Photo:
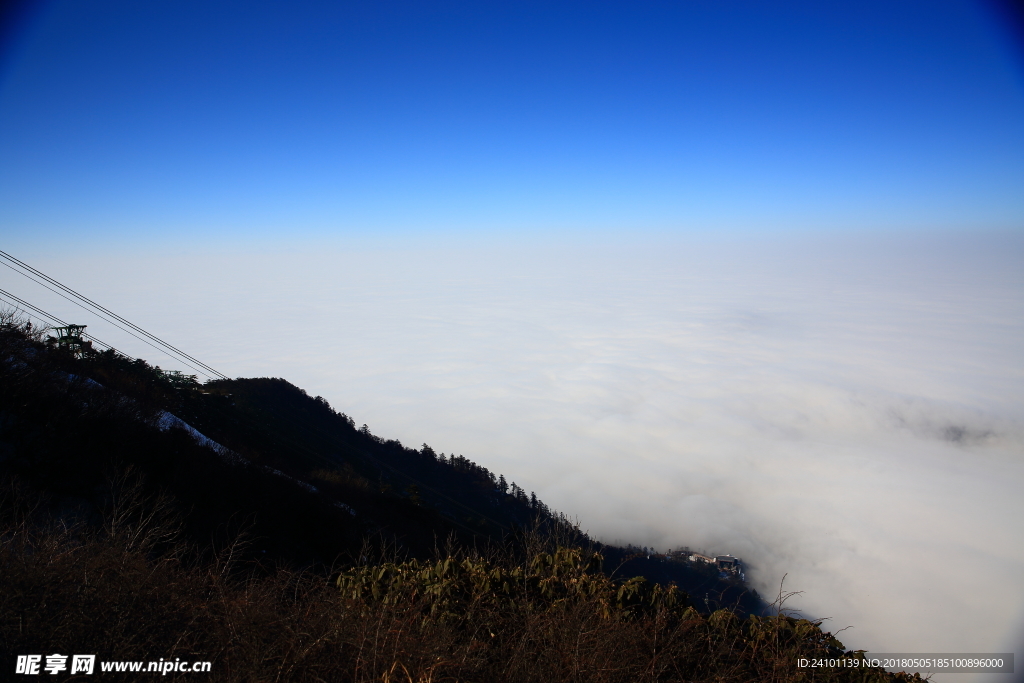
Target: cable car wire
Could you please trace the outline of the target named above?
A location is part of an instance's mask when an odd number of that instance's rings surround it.
[[[59,324],[60,326],[67,327],[69,324],[57,317],[0,288],[0,297],[8,299],[8,303],[10,303],[16,307],[21,306],[30,310],[41,316]],[[90,340],[128,359],[134,360],[132,357],[125,354],[112,346],[90,334],[82,332],[82,336],[86,337]]]
[[[18,306],[22,306],[65,327],[70,325],[59,318],[28,302],[0,288],[0,298],[7,298],[12,305]],[[82,332],[82,336],[130,360],[136,360],[135,358],[119,350],[107,343],[88,333]],[[205,372],[180,359],[176,359],[171,356],[161,349],[149,344],[152,347],[163,352],[169,357],[182,363],[192,369],[209,378]],[[148,343],[142,339],[139,340]]]
[[[183,364],[210,379],[214,379],[210,374],[185,360],[174,356],[165,349],[156,346],[145,339],[137,335],[78,302],[71,299],[43,283],[22,272],[18,271],[8,264],[0,260],[0,264],[12,269],[36,283],[86,311],[101,318],[103,320],[114,326],[172,359]],[[28,302],[18,299],[26,305],[31,306]],[[87,332],[85,336],[95,339]],[[33,306],[31,307],[41,312],[41,310]],[[131,357],[126,354],[121,354],[129,358]],[[61,325],[68,325],[62,322]],[[103,345],[113,348],[106,344]]]
[[[18,266],[17,268],[7,263],[0,261],[4,265],[88,311],[100,317],[148,345],[165,353],[169,350],[175,354],[188,366],[196,370],[205,376],[229,380],[227,376],[143,329],[72,289],[0,249],[0,257]],[[141,338],[100,314],[98,310],[166,348],[161,349]],[[82,304],[71,299],[29,275],[33,274],[76,298],[95,309],[91,311]],[[194,366],[199,365],[203,370]]]

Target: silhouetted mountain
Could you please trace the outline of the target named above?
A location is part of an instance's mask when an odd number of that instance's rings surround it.
[[[437,453],[424,443],[418,450],[375,435],[324,401],[279,378],[220,380],[205,383],[109,352],[71,354],[8,325],[2,338],[4,392],[1,467],[54,497],[56,506],[94,516],[111,494],[108,481],[113,472],[131,467],[152,491],[169,492],[184,515],[190,538],[202,545],[212,538],[225,538],[244,528],[253,541],[248,551],[254,559],[328,565],[354,557],[368,539],[412,556],[425,557],[447,542],[470,547],[499,542],[533,524],[559,528],[579,543],[599,547],[615,568],[631,556],[627,551],[595,544],[533,495],[461,455]],[[662,581],[674,580],[684,588],[714,593],[731,588],[711,570],[674,565],[666,568],[635,559],[628,567]]]
[[[62,348],[14,316],[0,312],[0,560],[6,588],[0,595],[0,648],[6,652],[92,652],[103,662],[176,657],[211,662],[214,681],[347,680],[419,680],[540,681],[805,680],[796,659],[843,655],[841,643],[815,623],[786,614],[740,617],[763,608],[758,598],[710,566],[596,543],[530,493],[461,456],[437,454],[427,444],[416,450],[378,436],[281,378],[222,380],[205,383],[109,352]],[[866,681],[920,680],[869,668],[833,670],[819,680]],[[13,658],[4,656],[0,668],[13,670]]]

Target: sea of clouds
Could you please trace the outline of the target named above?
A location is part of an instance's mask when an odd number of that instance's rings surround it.
[[[145,250],[74,258],[29,250],[24,259],[231,376],[284,376],[385,437],[465,455],[523,486],[603,540],[667,548],[686,546],[743,557],[758,592],[803,591],[789,605],[826,621],[848,647],[881,652],[1022,652],[1024,594],[1024,239],[1012,234],[923,234],[909,235],[760,235],[731,237],[495,240],[417,239],[218,249],[172,253]],[[75,309],[9,273],[0,273],[1,286],[70,320]],[[161,365],[157,353],[96,323],[95,334]]]

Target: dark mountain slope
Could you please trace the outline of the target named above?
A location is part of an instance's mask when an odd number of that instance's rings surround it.
[[[151,494],[167,493],[182,517],[189,537],[197,546],[208,546],[212,538],[222,545],[243,530],[252,541],[245,551],[250,560],[331,566],[359,556],[366,541],[417,557],[427,557],[449,541],[463,548],[499,544],[535,523],[556,530],[570,543],[595,546],[605,554],[609,570],[649,575],[652,580],[677,582],[682,589],[757,612],[758,601],[738,585],[721,580],[708,568],[630,559],[630,552],[594,543],[533,496],[462,456],[438,454],[425,444],[418,450],[356,428],[353,419],[282,379],[264,378],[217,381],[206,384],[110,353],[74,357],[45,344],[41,336],[9,324],[0,331],[0,473],[16,477],[52,497],[54,509],[95,518],[114,494],[111,481],[128,468],[142,479]],[[176,423],[176,418],[225,448],[218,454]]]
[[[446,458],[425,445],[419,450],[404,447],[399,441],[378,438],[365,429],[357,430],[350,417],[336,412],[320,397],[314,398],[282,379],[262,378],[212,382],[202,388],[206,394],[188,393],[181,411],[184,418],[215,440],[253,459],[311,481],[341,497],[359,494],[359,490],[373,489],[412,501],[427,510],[433,510],[466,532],[492,536],[529,522],[536,514],[550,514],[542,504],[500,489],[500,480],[487,470],[460,456]]]
[[[283,380],[266,378],[215,382],[206,385],[109,352],[74,357],[44,344],[42,336],[8,324],[0,333],[0,471],[16,476],[54,497],[58,507],[93,515],[111,495],[108,478],[129,467],[153,488],[168,491],[186,518],[190,534],[198,542],[245,527],[256,540],[252,552],[291,562],[332,564],[339,556],[353,556],[367,537],[420,556],[452,537],[460,545],[497,541],[538,516],[555,521],[544,505],[463,457],[443,457],[427,447],[415,450],[355,428],[352,420]],[[175,423],[170,413],[229,450],[217,454]]]
[[[109,353],[76,357],[47,345],[36,331],[0,316],[0,653],[0,672],[14,672],[16,656],[31,653],[95,653],[99,661],[209,662],[210,680],[253,683],[259,681],[567,681],[680,683],[693,680],[864,681],[921,680],[872,668],[805,670],[794,666],[798,658],[857,657],[816,623],[790,615],[747,616],[759,603],[711,570],[594,543],[536,499],[464,458],[438,455],[425,445],[417,451],[356,428],[351,419],[281,379],[234,380],[206,384]],[[635,573],[678,583],[682,589],[645,580]],[[169,680],[191,679],[187,673],[172,672]],[[716,609],[718,600],[744,609]]]

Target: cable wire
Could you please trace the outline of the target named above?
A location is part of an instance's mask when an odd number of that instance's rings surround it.
[[[34,274],[100,311],[167,348],[176,354],[202,367],[221,378],[230,379],[216,370],[152,334],[131,322],[54,279],[5,252],[0,251],[0,256],[16,264],[20,267]],[[20,274],[29,277],[25,272]]]
[[[214,376],[221,379],[231,379],[225,375],[127,320],[81,294],[5,252],[0,251],[0,257],[15,264],[20,268],[33,274],[96,309],[88,312],[95,314],[150,346],[165,353],[169,350],[179,357],[186,365],[208,377]],[[4,265],[88,311],[86,307],[49,287],[45,284],[7,263],[0,262]],[[101,312],[165,347],[161,349],[134,334],[96,312]],[[196,365],[204,370],[198,369]]]
[[[165,355],[169,358],[183,364],[208,378],[213,379],[210,374],[196,367],[187,361],[179,357],[176,357],[166,350],[156,346],[148,341],[103,316],[95,311],[91,310],[82,304],[64,295],[43,283],[22,272],[18,271],[8,264],[0,260],[0,265],[3,265],[26,277],[32,281],[88,312],[99,317],[103,320]],[[87,333],[84,335],[91,338],[95,338]]]
[[[25,307],[35,312],[43,317],[55,322],[62,326],[67,327],[68,323],[20,298],[0,288],[0,297],[7,298],[12,305]],[[86,337],[90,340],[131,360],[135,360],[131,357],[110,345],[90,334],[82,332],[82,336]]]

